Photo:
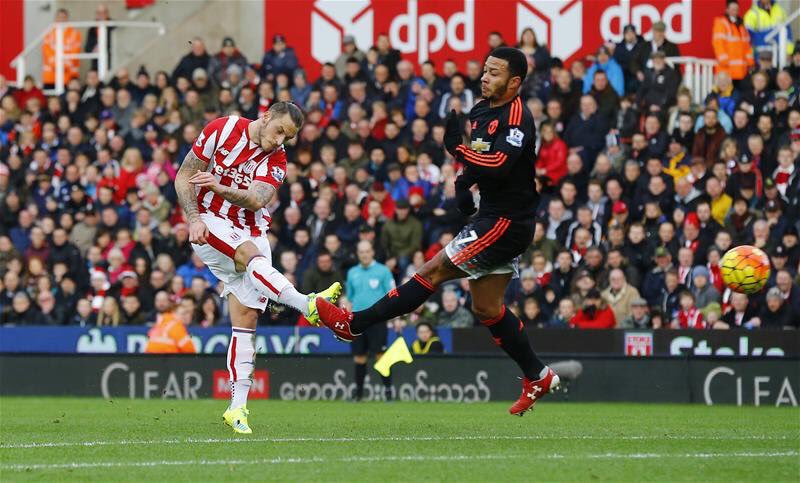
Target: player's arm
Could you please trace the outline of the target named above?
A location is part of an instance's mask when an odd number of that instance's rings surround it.
[[[185,157],[176,175],[175,182],[175,187],[178,199],[189,225],[190,242],[202,245],[207,242],[208,229],[200,218],[199,213],[196,196],[197,196],[195,187],[190,181],[192,177],[204,171],[209,163],[198,157],[191,149]]]
[[[530,133],[526,133],[524,126],[506,126],[500,130],[491,151],[487,152],[475,152],[466,145],[461,144],[456,147],[457,159],[469,167],[469,171],[479,176],[486,176],[496,178],[502,178],[508,176],[512,167],[522,155],[525,144]]]
[[[213,174],[206,172],[198,172],[189,181],[192,185],[200,187],[206,187],[211,191],[221,196],[226,200],[233,204],[252,211],[256,211],[267,205],[272,199],[276,192],[275,186],[265,181],[254,180],[247,189],[240,189],[222,185],[217,182],[216,178]]]

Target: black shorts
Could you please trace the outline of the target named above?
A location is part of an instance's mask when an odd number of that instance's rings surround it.
[[[388,338],[388,328],[385,322],[381,322],[369,327],[360,335],[353,340],[351,344],[351,348],[352,354],[357,356],[370,354],[375,355],[385,352]]]
[[[477,279],[490,274],[499,274],[510,273],[515,277],[519,277],[518,268],[519,256],[525,252],[532,242],[535,230],[535,220],[515,221],[501,217],[478,217],[472,219],[445,248],[446,253],[451,262],[460,269],[469,275],[469,279]]]

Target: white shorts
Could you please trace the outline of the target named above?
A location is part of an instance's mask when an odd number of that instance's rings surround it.
[[[266,235],[255,237],[251,235],[249,229],[236,228],[231,221],[220,218],[212,214],[206,213],[200,215],[202,220],[206,225],[210,234],[208,243],[204,245],[192,244],[193,250],[209,268],[216,277],[224,283],[224,289],[221,295],[224,299],[228,294],[233,294],[239,302],[248,307],[263,311],[266,309],[268,299],[255,286],[251,281],[246,272],[236,272],[233,256],[237,247],[245,242],[250,241],[254,243],[261,254],[265,256],[271,266],[271,249]]]

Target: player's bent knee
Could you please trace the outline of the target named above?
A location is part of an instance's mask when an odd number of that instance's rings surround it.
[[[449,260],[443,249],[430,260],[423,265],[418,272],[418,274],[432,284],[434,287],[447,281],[462,277],[466,274],[461,273]]]
[[[243,272],[252,258],[261,254],[257,246],[252,241],[246,241],[237,247],[234,254],[234,260],[236,267],[236,271]]]
[[[494,321],[503,314],[503,306],[494,304],[484,304],[473,302],[472,306],[472,310],[476,317],[485,325],[487,322]]]

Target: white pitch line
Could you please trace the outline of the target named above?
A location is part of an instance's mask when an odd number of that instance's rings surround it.
[[[0,449],[17,449],[108,446],[136,445],[185,444],[218,444],[263,442],[270,443],[289,443],[306,442],[321,443],[340,442],[344,443],[353,442],[404,442],[427,441],[483,441],[506,440],[526,441],[557,440],[673,440],[681,441],[698,440],[741,440],[745,441],[754,440],[786,440],[795,438],[788,436],[754,435],[723,437],[725,436],[667,435],[656,436],[640,435],[603,436],[587,435],[578,436],[538,435],[506,436],[477,435],[475,436],[414,436],[360,437],[325,437],[311,438],[307,437],[227,438],[216,438],[198,439],[194,438],[176,439],[98,441],[58,442],[35,442],[0,444]]]
[[[640,459],[701,458],[699,459],[732,457],[741,458],[770,458],[795,457],[800,455],[797,451],[786,451],[784,452],[743,452],[721,453],[685,453],[681,454],[661,453],[635,453],[631,454],[619,453],[579,454],[556,454],[534,455],[529,454],[499,455],[447,455],[369,456],[351,457],[328,459],[319,457],[303,458],[279,458],[253,460],[164,460],[129,462],[96,462],[53,464],[15,464],[1,465],[0,469],[9,470],[91,469],[100,468],[181,466],[248,465],[335,463],[363,463],[405,461],[423,462],[428,461],[442,462],[463,461],[520,459],[525,460],[535,459],[542,460],[619,459]]]

